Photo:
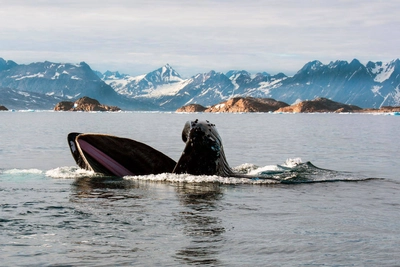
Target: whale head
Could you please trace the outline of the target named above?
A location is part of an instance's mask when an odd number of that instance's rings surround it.
[[[227,162],[224,152],[221,138],[214,124],[213,124],[208,121],[202,121],[196,120],[186,122],[182,132],[182,139],[185,144],[184,150],[173,171],[175,173],[187,173],[195,175],[208,175],[229,176],[233,173]]]

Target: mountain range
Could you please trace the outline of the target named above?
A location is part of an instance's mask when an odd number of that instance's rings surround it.
[[[271,75],[266,72],[252,74],[244,70],[233,70],[226,73],[211,71],[207,73],[200,73],[188,78],[183,78],[168,64],[147,74],[136,76],[108,71],[102,73],[92,70],[90,66],[84,62],[77,64],[65,63],[39,62],[28,64],[18,64],[13,61],[0,58],[0,104],[12,109],[53,109],[56,103],[65,100],[75,100],[84,96],[94,98],[104,104],[118,106],[125,110],[150,110],[173,111],[182,106],[195,103],[205,106],[210,106],[233,97],[242,96],[248,96],[260,98],[271,98],[291,104],[306,100],[311,100],[317,97],[324,97],[342,103],[355,105],[365,108],[378,108],[382,106],[400,106],[400,60],[396,59],[389,62],[369,62],[364,65],[359,60],[355,59],[350,62],[340,60],[324,64],[319,61],[312,61],[305,64],[295,75],[289,77],[282,73]]]

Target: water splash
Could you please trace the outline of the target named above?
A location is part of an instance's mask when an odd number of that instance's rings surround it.
[[[85,170],[78,167],[72,166],[67,166],[63,167],[60,167],[46,171],[45,175],[48,177],[59,179],[73,179],[83,177],[96,177],[100,175],[98,174],[97,174],[92,171]]]
[[[283,164],[259,166],[253,164],[245,163],[233,168],[235,172],[249,176],[244,178],[232,177],[227,177],[203,175],[179,174],[168,173],[144,175],[132,176],[126,176],[122,179],[128,181],[169,182],[170,183],[207,183],[230,184],[234,185],[241,184],[287,184],[310,183],[335,182],[340,181],[361,181],[369,179],[356,173],[344,172],[324,169],[317,167],[310,162],[304,162],[299,158],[287,159]],[[100,178],[105,176],[76,167],[59,167],[45,172],[45,176],[58,179]]]
[[[161,182],[184,183],[209,183],[230,184],[272,184],[278,182],[270,179],[254,179],[242,178],[230,177],[212,176],[202,175],[180,174],[164,173],[162,174],[151,175],[135,176],[127,176],[123,178],[125,179],[143,181]]]

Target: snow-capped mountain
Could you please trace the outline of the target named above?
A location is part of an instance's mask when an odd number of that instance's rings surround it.
[[[0,88],[0,103],[5,106],[9,109],[23,110],[30,109],[37,109],[46,110],[53,109],[55,105],[59,102],[63,100],[62,98],[54,96],[50,96],[38,93],[23,91],[15,89],[5,88]]]
[[[100,101],[105,103],[110,102],[116,102],[118,95],[114,90],[100,79],[91,69],[86,63],[82,62],[78,64],[63,63],[54,63],[46,61],[28,64],[29,65],[8,64],[9,67],[0,71],[0,87],[16,89],[16,90],[36,93],[66,99],[75,99],[84,96],[95,97]]]
[[[102,79],[116,91],[117,93],[131,97],[147,96],[152,97],[158,95],[172,94],[176,92],[176,88],[180,88],[182,87],[181,83],[184,81],[176,71],[168,64],[158,69],[147,74],[134,77],[126,74],[121,74],[118,72],[113,72],[107,71],[102,75]]]
[[[275,84],[287,78],[285,74],[281,73],[272,76],[266,72],[260,73],[253,75],[246,71],[242,70],[243,71],[231,71],[227,72],[226,76],[231,80],[235,87],[234,94],[236,96],[241,96],[264,97],[269,91],[265,89],[271,87]]]
[[[204,105],[212,105],[235,96],[244,96],[265,97],[265,92],[264,87],[286,78],[285,74],[280,74],[272,76],[267,73],[260,73],[253,75],[245,71],[230,71],[226,74],[220,72],[212,71],[205,73],[200,73],[188,79],[184,79],[168,64],[148,74],[133,77],[128,75],[108,71],[103,74],[99,75],[102,79],[119,93],[128,97],[145,101],[149,101],[164,110],[175,110],[184,105],[192,103],[198,103]]]
[[[210,106],[236,96],[267,97],[276,99],[291,104],[301,101],[314,99],[318,97],[324,97],[342,103],[355,105],[365,108],[378,108],[382,106],[400,106],[400,60],[397,59],[387,63],[377,62],[369,62],[364,65],[355,59],[350,62],[344,61],[335,61],[325,65],[319,61],[312,61],[307,63],[293,77],[288,77],[282,73],[272,76],[265,72],[253,75],[245,71],[230,71],[225,74],[213,71],[199,74],[185,80],[180,80],[174,83],[167,81],[163,83],[152,84],[141,87],[138,81],[143,81],[146,75],[129,78],[134,82],[128,96],[138,99],[145,98],[151,99],[153,103],[163,109],[172,110],[184,105],[195,103],[205,106]],[[119,88],[118,92],[123,93],[123,89]],[[156,71],[158,76],[160,71]]]
[[[43,104],[34,106],[39,109],[51,109],[59,102],[63,100],[75,100],[84,96],[88,96],[97,100],[103,104],[116,106],[128,110],[156,110],[160,108],[147,101],[143,102],[139,99],[129,99],[122,95],[117,93],[112,87],[107,84],[84,62],[77,64],[66,63],[38,62],[26,65],[0,59],[0,103],[11,109],[21,109],[24,103],[25,109],[31,109],[33,105],[28,105],[29,97],[33,97],[31,102],[41,103]],[[20,100],[16,102],[15,99]]]
[[[184,80],[169,64],[149,73],[137,76],[108,71],[104,73],[95,72],[84,62],[78,64],[42,62],[21,65],[9,60],[0,59],[0,104],[5,105],[19,99],[24,103],[37,101],[41,94],[46,107],[58,99],[76,99],[83,96],[88,96],[108,105],[116,105],[127,110],[175,110],[181,106],[193,103],[209,106],[227,100],[232,97],[243,96],[271,98],[291,104],[301,101],[323,97],[342,103],[355,105],[365,108],[378,108],[382,106],[400,106],[400,59],[385,63],[381,62],[369,62],[365,65],[355,59],[350,62],[344,61],[335,61],[325,65],[319,61],[311,61],[306,64],[293,76],[289,77],[282,73],[271,75],[265,72],[252,74],[244,70],[238,71],[234,70],[224,73],[213,71],[197,74]]]
[[[388,63],[376,62],[377,63],[369,62],[365,65],[361,64],[358,60],[354,59],[350,63],[346,61],[336,61],[325,65],[318,61],[313,61],[308,63],[293,76],[281,81],[281,84],[275,88],[270,88],[268,95],[273,98],[289,103],[293,103],[302,100],[311,100],[317,97],[324,97],[341,103],[357,105],[361,107],[371,107],[378,108],[382,106],[396,106],[400,105],[400,80],[399,76],[400,70],[400,61],[397,59]]]

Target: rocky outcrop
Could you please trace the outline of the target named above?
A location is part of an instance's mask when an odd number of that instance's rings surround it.
[[[378,109],[370,109],[372,108],[363,109],[354,105],[349,105],[333,101],[326,98],[319,97],[313,100],[300,102],[290,106],[283,102],[268,98],[236,97],[212,106],[208,108],[197,104],[190,104],[177,110],[177,112],[253,112],[272,112],[295,113],[395,113],[400,113],[400,106],[384,106]]]
[[[276,112],[302,113],[317,113],[332,112],[339,113],[358,112],[362,110],[361,108],[357,106],[344,104],[340,103],[324,98],[320,97],[310,101],[305,101],[289,106],[278,109]]]
[[[94,99],[87,97],[83,97],[74,102],[70,101],[63,101],[58,103],[54,108],[55,111],[118,111],[121,109],[115,106],[109,106],[100,104],[96,99]]]
[[[391,106],[384,106],[378,109],[363,109],[357,112],[361,113],[385,113],[400,112],[400,106],[393,107]]]
[[[74,102],[70,101],[64,101],[57,103],[55,107],[54,108],[55,111],[69,111],[73,110],[74,104]]]
[[[280,108],[288,106],[286,103],[269,98],[237,97],[235,97],[206,109],[205,112],[271,112],[276,110]]]
[[[201,105],[197,104],[191,104],[184,106],[176,110],[176,112],[204,112],[207,108]]]
[[[1,106],[0,104],[0,111],[7,111],[8,110],[5,106]]]

